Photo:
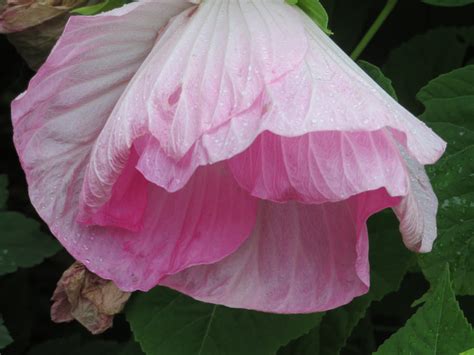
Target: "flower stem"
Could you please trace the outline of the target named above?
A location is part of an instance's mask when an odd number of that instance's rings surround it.
[[[353,51],[350,57],[354,60],[357,60],[362,53],[373,38],[397,4],[398,0],[387,0],[386,4],[372,25]]]

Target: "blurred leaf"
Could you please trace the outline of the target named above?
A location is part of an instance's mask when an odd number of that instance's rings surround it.
[[[10,336],[7,329],[4,325],[3,322],[3,320],[0,316],[0,350],[4,348],[8,345],[13,342],[13,340]]]
[[[443,265],[449,262],[456,294],[465,294],[474,295],[474,287],[471,282],[474,271],[474,262],[470,257],[474,251],[474,220],[468,220],[474,218],[474,144],[467,148],[445,157],[436,165],[428,169],[429,174],[435,191],[439,199],[440,203],[438,218],[439,231],[437,240],[431,253],[419,256],[418,261],[426,278],[433,284],[442,270]]]
[[[474,131],[474,65],[468,65],[468,66],[458,69],[446,74],[442,75],[431,81],[418,93],[417,98],[422,102],[426,109],[421,118],[428,122],[446,122],[467,128]]]
[[[371,286],[370,293],[372,300],[380,300],[387,294],[398,290],[403,279],[411,263],[414,259],[414,254],[409,251],[404,245],[398,228],[398,222],[392,212],[379,214],[373,217],[369,224],[372,228],[370,231],[370,244]]]
[[[318,324],[317,326],[310,330],[309,333],[299,338],[292,341],[287,345],[282,347],[278,350],[277,355],[305,355],[309,354],[314,355],[318,355],[320,347],[320,329]]]
[[[395,90],[392,85],[392,81],[384,75],[381,69],[374,65],[366,61],[358,60],[357,62],[360,67],[376,82],[391,96],[396,100],[398,100]]]
[[[322,30],[328,34],[332,34],[328,27],[329,18],[327,13],[325,9],[319,0],[295,0],[297,6],[301,8]]]
[[[7,188],[8,184],[8,180],[7,175],[0,175],[0,210],[6,208],[7,198],[8,200],[8,192]]]
[[[462,68],[449,72],[451,73],[444,74],[430,81],[427,86],[420,90],[417,98],[427,106],[431,100],[439,100],[455,98],[466,95],[474,95],[474,65],[469,65]]]
[[[95,340],[89,341],[83,340],[79,335],[76,335],[65,338],[61,338],[50,340],[44,343],[34,346],[26,355],[86,355],[120,355],[124,349],[122,344],[112,341]],[[136,355],[132,353],[125,355]]]
[[[449,264],[453,281],[453,286],[456,294],[467,295],[474,295],[474,285],[471,280],[474,280],[474,260],[472,256],[474,252],[474,220],[469,220],[439,232],[435,247],[431,253],[419,256],[419,263],[426,277],[433,285],[436,281],[447,262]]]
[[[41,232],[39,223],[16,212],[0,212],[0,230],[2,234],[0,238],[0,275],[2,275],[16,271],[20,267],[30,267],[40,263],[46,258],[52,256],[60,249],[60,245],[49,236]]]
[[[75,14],[91,16],[94,15],[107,11],[109,11],[122,6],[128,2],[129,1],[123,0],[105,0],[105,1],[92,5],[78,8],[71,11],[71,13]]]
[[[8,354],[24,354],[29,346],[31,339],[33,324],[38,315],[37,310],[33,311],[34,307],[40,308],[40,295],[33,283],[26,270],[22,270],[1,279],[0,286],[0,312],[3,316],[4,321],[8,328],[10,334],[15,341],[8,348]],[[49,322],[49,296],[48,298],[47,309],[48,314],[47,318]]]
[[[460,354],[461,355],[474,355],[474,348],[472,349],[471,349]]]
[[[292,315],[285,315],[269,314],[232,308],[199,302],[179,293],[163,287],[158,287],[148,292],[135,295],[127,308],[126,313],[136,340],[148,355],[177,355],[200,354],[204,355],[219,354],[273,355],[283,345],[307,332],[321,321],[322,314]]]
[[[117,355],[144,355],[143,351],[141,349],[139,344],[134,341],[130,341],[124,345],[120,346],[120,350],[115,354]]]
[[[470,146],[467,148],[444,158],[434,166],[429,166],[427,170],[431,180],[432,184],[441,204],[447,199],[458,196],[464,195],[470,192],[474,191],[474,146]]]
[[[371,295],[366,295],[355,299],[346,306],[327,312],[326,316],[324,317],[320,327],[320,344],[318,352],[307,352],[308,355],[313,354],[339,354],[340,350],[343,348],[352,332],[359,322],[365,315],[369,306],[373,300]]]
[[[422,0],[424,3],[437,6],[453,7],[456,6],[462,6],[470,4],[474,4],[474,0]]]
[[[457,294],[474,294],[474,286],[470,286],[468,275],[474,275],[474,263],[470,262],[469,256],[474,252],[474,223],[468,220],[474,218],[474,147],[473,143],[474,113],[474,66],[470,65],[440,76],[432,81],[420,91],[417,97],[424,105],[426,109],[422,116],[448,143],[448,151],[444,158],[436,165],[427,169],[435,191],[440,201],[438,217],[439,234],[433,250],[430,254],[419,256],[418,260],[424,274],[431,283],[435,282],[441,266],[448,262],[452,272],[454,284],[454,289]],[[438,123],[444,121],[449,123]]]
[[[390,52],[386,63],[383,67],[383,72],[391,78],[395,89],[398,94],[401,103],[411,111],[417,113],[421,112],[422,106],[416,101],[415,97],[418,91],[432,79],[440,75],[462,66],[469,47],[474,44],[474,27],[467,28],[442,28],[431,30],[423,34],[416,36]]]
[[[469,146],[474,144],[474,131],[461,126],[458,126],[454,124],[445,122],[429,122],[429,127],[433,129],[436,133],[448,143],[446,152],[445,157],[449,155],[453,154],[462,150]]]
[[[438,213],[438,224],[441,229],[445,229],[460,223],[463,223],[468,220],[474,218],[474,192],[469,192],[458,196],[454,196],[445,199],[440,203]]]
[[[435,288],[426,299],[426,303],[408,320],[404,327],[399,330],[382,345],[375,354],[380,355],[407,354],[428,355],[433,355],[437,354],[442,355],[458,354],[474,346],[474,331],[465,318],[457,302],[451,286],[449,270],[446,265],[442,273],[438,274],[439,280]]]

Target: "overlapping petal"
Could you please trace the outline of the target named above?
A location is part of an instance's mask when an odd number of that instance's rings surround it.
[[[381,209],[397,204],[399,199],[390,197],[382,190],[362,194],[342,202],[317,205],[306,205],[295,202],[280,204],[269,202],[261,202],[256,228],[247,242],[235,253],[218,263],[211,265],[197,266],[167,278],[162,283],[200,300],[234,307],[245,308],[281,313],[303,313],[321,311],[334,308],[349,302],[355,297],[367,292],[369,285],[368,244],[366,222],[368,217]]]
[[[128,147],[127,158],[112,189],[111,197],[94,210],[88,203],[86,190],[100,191],[105,184],[88,185],[84,183],[87,169],[96,169],[100,173],[105,168],[91,162],[91,154],[110,116],[130,81],[147,57],[156,41],[159,29],[166,24],[170,17],[188,7],[188,2],[171,1],[140,2],[96,17],[75,17],[69,23],[64,34],[48,60],[29,85],[28,90],[13,103],[13,117],[16,145],[28,181],[31,200],[52,231],[73,256],[102,277],[112,279],[124,290],[148,289],[156,285],[163,276],[200,263],[213,263],[231,253],[248,237],[255,222],[257,201],[240,189],[224,166],[216,165],[198,172],[184,189],[174,195],[149,183],[134,167],[138,160],[138,155],[132,146]],[[114,151],[118,144],[110,144],[105,150]],[[112,143],[122,138],[120,133]]]
[[[408,193],[402,200],[400,204],[394,207],[394,211],[400,221],[400,229],[405,245],[410,249],[417,252],[430,252],[437,235],[437,226],[436,219],[438,207],[438,200],[433,190],[429,179],[423,166],[409,156],[404,148],[399,148],[406,162],[410,178],[410,189]]]
[[[297,137],[316,132],[336,131],[351,132],[368,132],[388,128],[399,143],[407,147],[409,153],[422,164],[434,163],[444,151],[445,143],[420,121],[402,107],[388,95],[323,33],[305,14],[282,1],[205,1],[189,17],[184,19],[172,29],[168,29],[135,81],[116,116],[125,118],[135,111],[145,121],[151,134],[147,150],[148,161],[140,164],[140,170],[154,182],[171,191],[181,189],[197,167],[228,159],[245,150],[266,130],[282,137]],[[115,132],[129,129],[117,124],[109,126]],[[156,169],[157,164],[167,168]]]
[[[147,135],[155,140],[145,148],[149,157],[160,156],[155,163],[140,164],[140,170],[155,183],[171,191],[181,189],[197,166],[216,162],[225,158],[215,159],[200,147],[200,142],[206,134],[223,126],[227,127],[247,114],[259,121],[259,115],[255,115],[254,108],[266,86],[283,77],[303,60],[307,44],[303,30],[294,12],[288,13],[281,1],[206,1],[197,8],[182,13],[167,27],[148,57],[134,77],[109,119],[95,147],[91,157],[92,163],[86,177],[86,187],[90,186],[97,190],[85,192],[85,198],[91,206],[95,199],[98,206],[109,198],[111,188],[126,160],[129,147],[137,136]],[[156,165],[166,162],[170,165],[158,170],[167,175],[169,170],[186,171],[186,179],[170,179],[158,173]],[[225,152],[243,150],[238,141],[232,142],[231,138],[225,142]],[[191,155],[189,161],[180,162],[187,153]],[[113,152],[109,150],[110,145],[117,147]],[[288,21],[287,16],[293,16],[292,21]],[[255,136],[255,132],[249,131],[250,136]]]
[[[390,134],[383,130],[369,132],[341,132],[337,131],[317,132],[298,137],[282,137],[266,132],[259,136],[249,149],[229,160],[230,167],[239,184],[253,195],[264,199],[281,202],[294,200],[306,203],[320,203],[340,201],[366,191],[376,190],[383,187],[393,196],[403,196],[407,194],[408,180],[404,162]]]

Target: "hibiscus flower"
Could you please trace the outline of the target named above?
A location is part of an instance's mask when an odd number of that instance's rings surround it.
[[[168,286],[200,300],[235,307],[282,313],[299,313],[321,311],[337,307],[368,291],[369,285],[367,218],[381,210],[392,206],[400,220],[403,239],[408,248],[420,252],[429,251],[436,236],[437,202],[422,165],[434,163],[442,155],[446,144],[426,126],[392,99],[332,42],[301,10],[280,0],[206,0],[197,5],[184,0],[138,1],[98,16],[71,18],[56,46],[27,89],[13,103],[14,140],[27,178],[32,203],[65,248],[91,271],[114,282],[123,291],[148,290],[158,285]]]

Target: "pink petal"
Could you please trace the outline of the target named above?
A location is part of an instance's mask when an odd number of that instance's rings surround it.
[[[404,197],[399,205],[393,208],[400,222],[400,230],[402,234],[405,245],[410,249],[417,252],[430,252],[437,235],[437,227],[436,218],[438,207],[438,200],[433,190],[429,179],[423,166],[410,157],[404,149],[400,149],[406,161],[410,177],[410,192]]]
[[[113,226],[128,229],[132,231],[139,231],[143,226],[143,218],[146,208],[148,200],[148,182],[135,168],[138,161],[138,155],[134,150],[125,168],[116,182],[113,187],[110,199],[97,210],[92,209],[81,200],[78,207],[79,211],[77,218],[78,222],[88,225]]]
[[[180,2],[168,0],[136,3],[93,17],[77,16],[70,19],[63,34],[47,61],[30,83],[27,91],[16,99],[12,105],[15,144],[27,176],[32,201],[47,222],[72,202],[65,199],[67,191],[73,189],[75,194],[79,192],[93,147],[125,88],[149,53],[156,40],[159,30],[172,15],[182,10],[187,4],[184,0]]]
[[[230,167],[239,184],[254,196],[265,199],[281,202],[292,200],[308,203],[319,203],[339,201],[360,193],[385,187],[391,196],[403,196],[407,193],[408,181],[404,162],[390,134],[383,130],[371,132],[341,132],[331,131],[311,133],[303,136],[290,138],[277,136],[268,132],[261,134],[246,151],[229,160]]]
[[[247,111],[252,111],[265,86],[277,80],[302,62],[306,49],[306,40],[296,13],[287,14],[279,2],[258,2],[212,1],[203,3],[196,9],[189,9],[174,19],[164,31],[148,57],[130,83],[120,101],[116,106],[94,149],[85,182],[84,199],[91,208],[98,207],[109,199],[112,187],[128,159],[130,147],[138,137],[149,136],[157,140],[145,149],[148,153],[139,152],[157,160],[147,168],[143,159],[139,164],[140,171],[152,181],[172,191],[182,188],[197,166],[212,163],[208,158],[199,162],[199,152],[192,156],[193,160],[190,168],[180,161],[197,142],[204,133],[224,125],[228,126],[232,120]],[[183,171],[188,171],[182,184],[167,186],[169,170]],[[155,170],[156,166],[165,162],[181,166],[159,169],[168,176],[160,176]],[[286,21],[286,16],[294,16],[294,21]]]
[[[354,298],[367,292],[369,285],[368,242],[365,222],[370,215],[386,207],[396,205],[400,198],[392,198],[382,189],[377,191],[361,194],[345,201],[318,205],[304,205],[294,202],[279,204],[261,201],[257,224],[251,237],[237,252],[216,264],[197,266],[166,278],[162,284],[183,292],[199,300],[234,307],[281,313],[302,313],[322,311],[340,306],[349,302]]]
[[[162,148],[158,140],[151,135],[144,135],[135,141],[134,145],[139,153],[140,157],[136,167],[147,179],[155,184],[164,188],[170,192],[174,192],[184,187],[195,171],[199,166],[198,161],[194,158],[192,149],[182,158],[177,161],[170,157],[166,153]]]
[[[149,162],[141,161],[139,168],[147,178],[170,191],[181,189],[197,167],[228,159],[247,149],[259,135],[266,131],[285,137],[297,137],[310,133],[327,131],[362,132],[376,131],[388,127],[399,142],[407,147],[411,155],[422,164],[434,163],[445,149],[445,143],[430,129],[391,98],[341,50],[302,12],[282,1],[260,2],[208,1],[174,21],[174,26],[167,29],[127,92],[113,117],[117,122],[120,117],[134,117],[135,122],[124,128],[127,122],[110,124],[110,136],[115,137],[118,132],[144,130],[153,136],[145,150]],[[96,155],[105,155],[99,150]]]
[[[171,194],[152,184],[148,185],[148,202],[143,217],[142,228],[136,232],[118,228],[107,228],[95,226],[85,226],[75,222],[74,211],[69,211],[68,215],[59,222],[51,226],[52,231],[78,260],[84,261],[89,269],[104,278],[113,280],[121,289],[129,291],[138,289],[147,290],[153,287],[166,275],[173,274],[193,265],[213,263],[234,252],[250,235],[254,225],[257,213],[257,201],[245,193],[237,186],[230,173],[225,170],[223,165],[214,165],[210,167],[199,169],[186,186],[178,192]]]
[[[215,262],[235,251],[250,234],[256,219],[256,201],[240,189],[224,166],[215,165],[197,172],[186,187],[174,195],[148,183],[134,167],[139,158],[131,146],[126,149],[120,146],[122,136],[135,133],[121,131],[104,146],[104,126],[111,125],[109,118],[130,81],[151,51],[160,29],[170,17],[189,6],[185,1],[170,0],[134,3],[96,17],[73,17],[69,22],[64,33],[47,62],[32,80],[27,91],[14,102],[12,107],[16,146],[28,181],[31,200],[41,216],[48,224],[51,230],[72,255],[101,277],[114,280],[123,290],[149,289],[166,275],[196,264]],[[86,172],[93,170],[99,177],[116,174],[116,180],[87,185]],[[109,165],[101,165],[99,159],[91,160],[93,151],[101,151]],[[104,202],[101,197],[110,184],[110,192]],[[118,164],[118,156],[111,153],[121,152],[124,161]]]

